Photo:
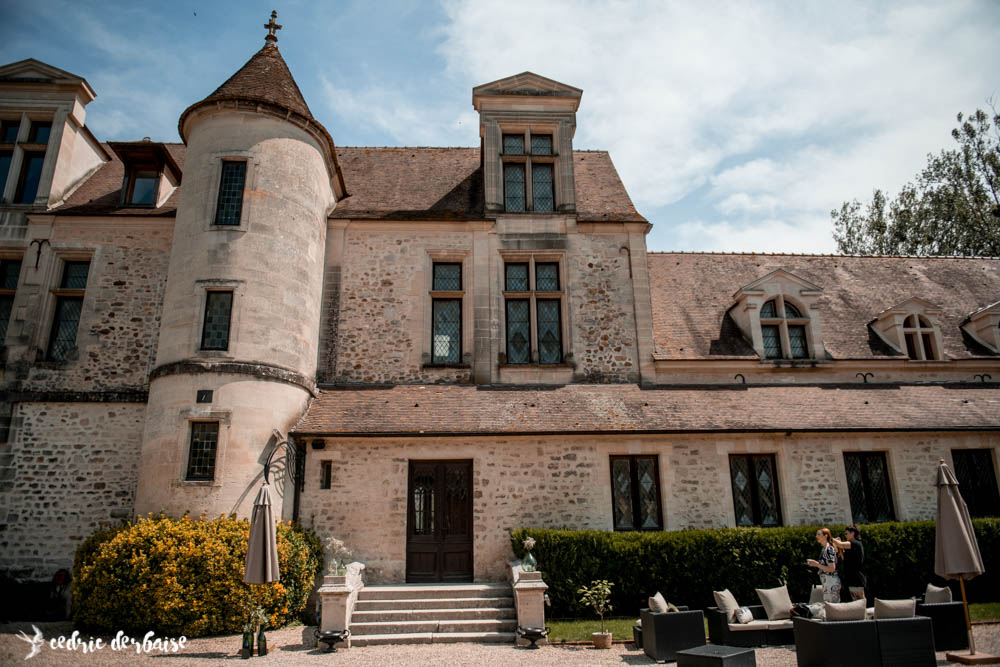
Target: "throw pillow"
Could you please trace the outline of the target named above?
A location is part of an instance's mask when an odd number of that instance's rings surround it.
[[[679,612],[679,608],[672,603],[667,602],[667,612]]]
[[[654,596],[648,599],[648,604],[650,611],[657,613],[663,613],[668,610],[667,603],[661,593],[657,592]]]
[[[761,603],[764,607],[769,620],[777,620],[790,619],[792,604],[786,585],[770,589],[755,589]]]
[[[893,600],[883,600],[876,598],[874,609],[874,619],[895,618],[906,618],[915,616],[915,599]]]
[[[718,609],[726,614],[727,623],[735,620],[735,613],[739,606],[735,598],[729,590],[727,589],[722,591],[712,592]]]
[[[824,603],[825,617],[826,621],[849,620],[864,620],[866,611],[864,598],[850,602],[844,603]]]
[[[953,598],[951,589],[948,587],[937,587],[928,583],[924,598],[924,604],[943,603],[947,603],[952,602]]]
[[[753,615],[751,611],[748,607],[741,607],[737,609],[735,616],[737,621],[741,624],[745,624],[749,623],[754,620]]]

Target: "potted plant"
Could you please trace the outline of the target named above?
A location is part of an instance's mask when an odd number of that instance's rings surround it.
[[[606,649],[611,648],[612,638],[612,633],[606,631],[604,615],[612,610],[610,600],[612,583],[606,580],[594,580],[589,587],[585,586],[578,589],[578,594],[581,595],[580,602],[585,605],[592,607],[600,619],[601,631],[592,633],[592,638],[595,648]]]
[[[521,569],[525,572],[535,572],[537,569],[537,561],[531,552],[537,542],[531,537],[529,536],[524,539],[523,544],[526,552],[525,556],[522,560]]]

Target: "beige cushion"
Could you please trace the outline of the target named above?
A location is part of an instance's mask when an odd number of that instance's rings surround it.
[[[729,630],[735,632],[739,631],[762,630],[768,629],[769,621],[763,620],[755,620],[747,624],[732,623],[728,624]]]
[[[814,585],[810,591],[810,595],[808,603],[811,604],[821,603],[824,602],[823,589],[821,585]]]
[[[792,604],[786,585],[771,589],[756,589],[756,592],[766,612],[768,620],[778,620],[791,618],[791,612]]]
[[[893,600],[883,600],[876,598],[874,608],[874,619],[895,618],[902,618],[913,617],[915,614],[915,599]]]
[[[752,622],[754,618],[751,611],[748,607],[740,607],[735,614],[736,619],[740,624],[744,624]]]
[[[735,620],[735,613],[739,606],[735,598],[729,590],[726,589],[722,591],[712,592],[718,609],[726,613],[727,621],[731,623]]]
[[[789,630],[793,629],[793,624],[792,620],[788,619],[789,620],[772,621],[768,621],[768,630]]]
[[[937,587],[928,583],[924,598],[924,603],[928,604],[937,603],[947,603],[952,602],[953,598],[951,589],[947,587]]]
[[[844,603],[824,603],[825,617],[826,621],[847,620],[864,620],[866,608],[864,598],[850,602]]]
[[[658,613],[663,613],[667,611],[667,603],[661,593],[657,592],[654,596],[648,598],[648,604],[650,611]]]

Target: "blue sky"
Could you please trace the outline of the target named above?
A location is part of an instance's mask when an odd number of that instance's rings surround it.
[[[987,98],[1000,95],[1000,2],[917,3],[531,2],[255,2],[77,2],[0,0],[0,64],[33,57],[87,78],[99,96],[87,109],[87,123],[102,140],[150,138],[177,142],[176,121],[185,107],[210,93],[260,48],[271,8],[279,11],[279,46],[313,112],[340,145],[478,145],[478,121],[471,104],[471,87],[527,69],[584,89],[574,146],[609,150],[635,205],[655,226],[647,241],[653,250],[833,252],[829,211],[848,198],[867,199],[875,186],[894,191],[924,167],[927,153],[949,146],[957,112],[985,108]]]

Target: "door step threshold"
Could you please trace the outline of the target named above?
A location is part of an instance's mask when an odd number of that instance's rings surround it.
[[[415,610],[428,609],[461,609],[484,608],[513,609],[514,601],[509,591],[507,596],[486,597],[410,598],[404,600],[394,599],[364,599],[360,597],[355,604],[355,613],[362,611],[387,611],[398,610],[402,604],[407,608]]]
[[[352,646],[362,646],[398,644],[466,643],[515,643],[516,635],[512,632],[474,632],[432,633],[420,633],[377,634],[369,635],[352,635],[350,640]]]

